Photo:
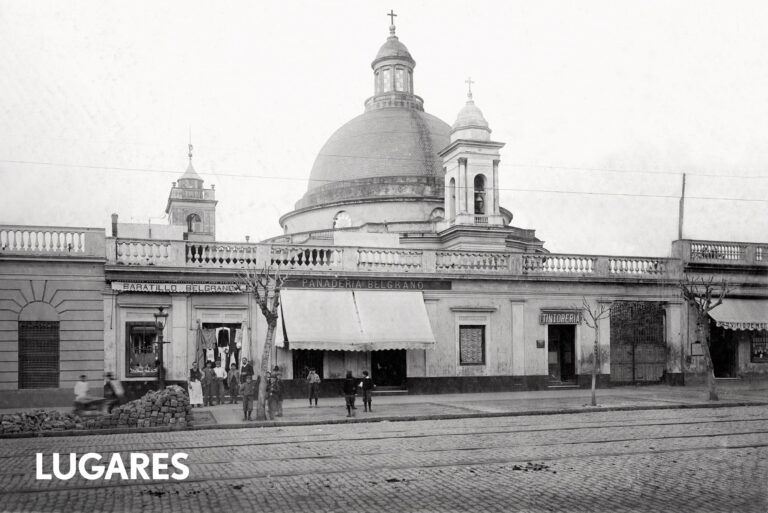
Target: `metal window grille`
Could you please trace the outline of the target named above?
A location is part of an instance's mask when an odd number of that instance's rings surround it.
[[[485,325],[463,325],[459,327],[460,333],[459,347],[460,353],[460,365],[481,365],[485,363]]]
[[[751,361],[755,363],[768,363],[768,331],[758,331],[753,333],[751,339]]]
[[[59,358],[60,358],[59,322],[45,321],[20,321],[18,328],[19,337],[18,372],[18,388],[58,388],[60,372]]]

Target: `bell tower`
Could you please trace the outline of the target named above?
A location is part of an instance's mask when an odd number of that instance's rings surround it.
[[[471,78],[466,81],[469,86],[466,103],[459,113],[450,133],[450,144],[438,154],[442,157],[445,174],[445,217],[450,225],[487,225],[503,226],[505,222],[500,210],[499,200],[498,179],[500,157],[499,150],[506,144],[490,140],[491,130],[481,111],[474,103],[471,87],[473,82]]]
[[[178,181],[173,183],[168,200],[166,210],[169,220],[169,224],[184,227],[184,240],[207,241],[211,242],[215,240],[215,211],[217,202],[215,198],[215,188],[213,184],[209,189],[204,188],[204,181],[195,170],[192,163],[192,153],[193,147],[190,142],[188,151],[189,163],[187,169]]]

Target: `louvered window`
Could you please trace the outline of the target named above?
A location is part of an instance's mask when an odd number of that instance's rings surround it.
[[[19,339],[18,372],[18,388],[58,388],[60,371],[59,364],[59,322],[47,321],[20,321],[18,328]]]
[[[460,365],[481,365],[485,364],[485,325],[461,325],[459,329],[460,331],[460,338],[459,342],[460,348]]]

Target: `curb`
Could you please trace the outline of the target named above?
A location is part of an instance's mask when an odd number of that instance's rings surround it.
[[[182,432],[206,430],[239,429],[327,425],[375,423],[380,422],[398,422],[465,419],[578,414],[602,412],[698,409],[708,409],[738,407],[768,406],[768,402],[746,401],[735,402],[688,404],[619,406],[599,407],[586,406],[581,408],[567,408],[547,410],[540,410],[446,414],[394,416],[364,418],[360,417],[323,420],[287,421],[254,421],[250,423],[200,425],[183,428],[173,428],[169,426],[62,431],[49,431],[0,434],[0,439],[36,438],[125,434],[133,434],[167,432]]]

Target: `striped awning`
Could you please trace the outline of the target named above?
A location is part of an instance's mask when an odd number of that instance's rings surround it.
[[[768,330],[768,301],[764,300],[750,299],[725,299],[722,304],[713,309],[709,313],[710,317],[716,321],[716,325],[723,328],[733,330]]]

